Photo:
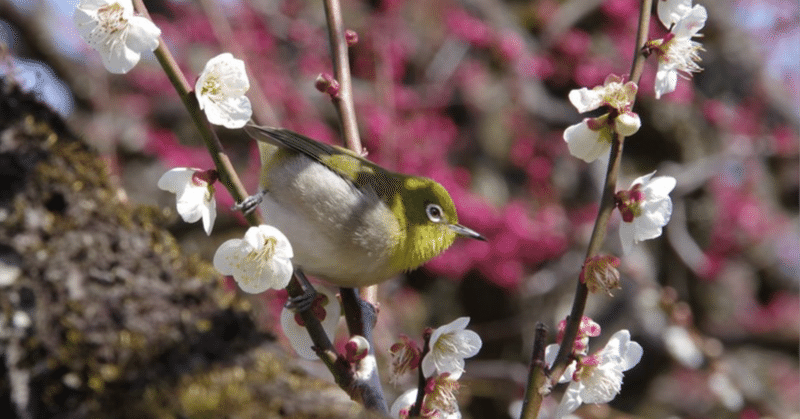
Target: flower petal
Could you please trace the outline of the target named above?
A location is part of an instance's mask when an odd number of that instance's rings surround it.
[[[675,35],[676,38],[690,38],[696,36],[699,31],[703,28],[707,19],[707,11],[702,5],[695,5],[691,10],[678,21],[675,27],[672,31]]]
[[[602,138],[602,133],[604,129],[597,131],[590,129],[587,123],[588,118],[582,122],[571,126],[565,129],[563,137],[567,143],[570,154],[589,163],[597,159],[610,150],[611,143]]]
[[[224,242],[220,245],[215,253],[213,260],[213,265],[217,271],[224,275],[233,275],[233,274],[241,263],[241,261],[253,248],[240,239],[231,239]]]
[[[153,22],[146,18],[139,16],[134,16],[129,19],[130,26],[126,42],[129,47],[135,51],[139,52],[152,51],[158,47],[159,43],[158,37],[161,35],[161,30]]]
[[[184,189],[186,184],[191,181],[191,179],[194,173],[201,169],[187,168],[173,168],[162,175],[157,184],[160,189],[170,192],[175,193]]]
[[[604,101],[602,93],[602,89],[594,89],[583,88],[571,90],[568,96],[570,101],[579,113],[585,113],[596,109],[603,105]]]
[[[554,419],[559,419],[563,418],[570,413],[574,412],[583,402],[581,395],[583,385],[579,382],[573,382],[570,383],[561,400],[554,415]]]
[[[657,14],[659,19],[666,28],[670,28],[688,14],[691,9],[691,0],[657,0]]]
[[[672,92],[677,88],[677,78],[678,74],[676,69],[672,66],[663,62],[659,62],[659,67],[656,74],[654,89],[656,99],[659,99],[664,94]]]
[[[415,388],[405,391],[400,397],[399,397],[394,401],[390,409],[390,416],[393,418],[401,419],[400,412],[401,410],[408,409],[411,405],[415,403],[417,396],[418,390]]]
[[[623,253],[629,253],[633,246],[634,242],[634,228],[633,223],[625,222],[620,222],[619,229],[620,241],[623,249]]]

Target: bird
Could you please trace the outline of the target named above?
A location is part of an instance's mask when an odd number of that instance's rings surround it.
[[[260,192],[244,205],[259,208],[265,223],[277,227],[288,238],[294,253],[292,264],[306,273],[340,287],[364,287],[382,282],[399,274],[416,268],[448,248],[458,236],[485,241],[484,237],[475,231],[459,224],[456,208],[450,195],[442,185],[429,178],[392,172],[347,149],[323,143],[287,129],[255,125],[251,123],[245,127],[246,132],[258,141],[261,158]]]

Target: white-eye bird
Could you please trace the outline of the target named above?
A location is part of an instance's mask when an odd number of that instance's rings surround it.
[[[379,283],[401,272],[413,269],[447,249],[458,235],[483,240],[480,234],[459,224],[455,206],[449,194],[439,183],[427,178],[391,172],[346,149],[318,142],[300,134],[284,129],[248,125],[245,130],[259,141],[262,162],[260,207],[265,223],[276,227],[286,235],[294,251],[293,263],[303,271],[341,287],[360,287]]]

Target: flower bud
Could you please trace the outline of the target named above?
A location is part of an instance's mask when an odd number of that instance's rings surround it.
[[[614,256],[608,255],[599,255],[587,259],[580,274],[580,281],[586,284],[590,292],[596,292],[601,289],[611,295],[610,290],[620,288],[620,275],[617,269],[620,263],[620,259]]]
[[[327,94],[333,98],[338,96],[340,87],[339,83],[331,74],[327,73],[322,73],[318,75],[315,81],[315,88],[319,91]]]
[[[354,30],[348,29],[344,32],[345,38],[348,47],[351,47],[357,43],[358,43],[359,37],[358,39],[358,35]]]

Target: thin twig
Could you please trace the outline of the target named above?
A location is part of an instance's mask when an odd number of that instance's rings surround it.
[[[547,335],[547,331],[543,323],[537,322],[535,329],[534,340],[527,386],[523,401],[520,419],[536,419],[543,399],[542,387],[546,385],[547,377],[545,372],[546,366],[544,357],[545,353],[545,343]]]
[[[590,258],[598,253],[604,241],[607,229],[607,225],[614,208],[614,197],[622,154],[624,137],[617,133],[612,144],[607,172],[598,214],[585,258]],[[549,373],[551,382],[560,378],[566,368],[585,308],[588,295],[588,290],[585,284],[578,282],[571,312],[568,318],[560,349],[555,361]],[[639,27],[630,76],[630,80],[638,84],[641,76],[646,57],[642,52],[648,35],[652,4],[652,0],[642,0],[640,6]]]
[[[342,128],[343,135],[347,148],[360,154],[362,150],[353,100],[352,85],[349,63],[348,45],[345,36],[345,31],[341,11],[341,6],[339,0],[323,0],[324,3],[334,68],[334,75],[340,86],[339,94],[333,97],[333,101],[336,106]]]
[[[191,87],[182,72],[163,39],[159,36],[159,45],[154,53],[159,62],[192,118],[204,141],[219,174],[221,183],[227,188],[236,202],[240,202],[247,196],[247,192],[235,171],[217,136],[204,116]],[[140,14],[152,20],[142,0],[134,0],[135,10]],[[255,212],[245,215],[249,224],[254,226],[260,224],[260,218]]]

